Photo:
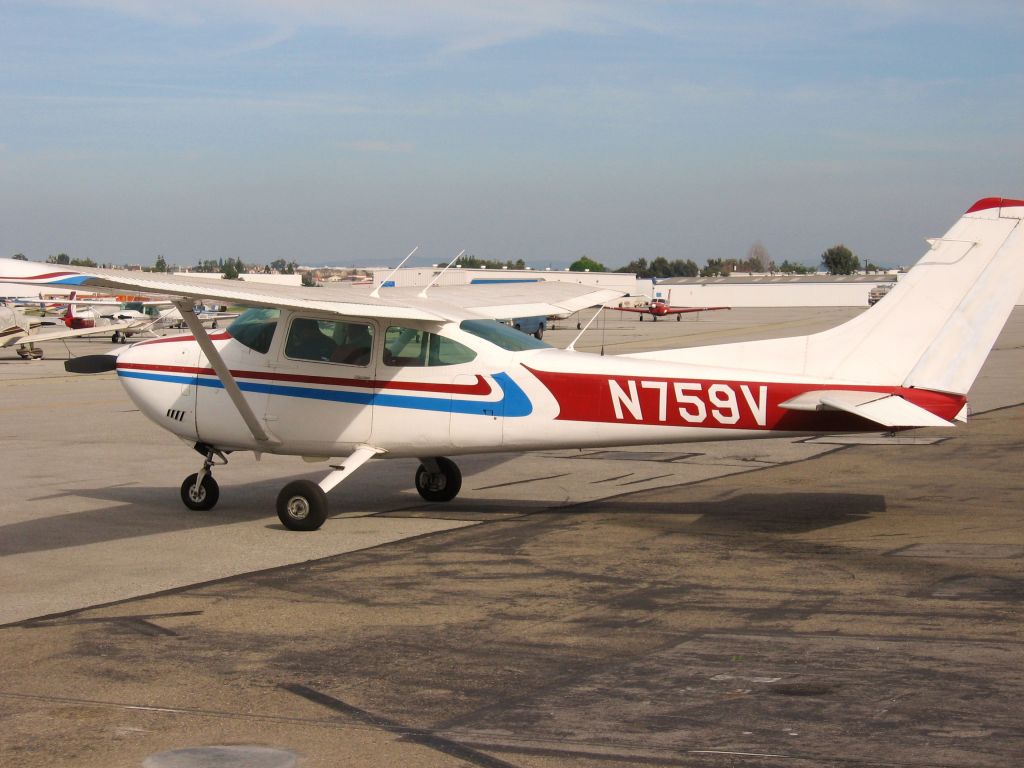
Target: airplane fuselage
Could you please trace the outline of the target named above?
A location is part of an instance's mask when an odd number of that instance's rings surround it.
[[[875,387],[789,375],[766,382],[732,369],[690,366],[659,361],[558,350],[530,340],[531,349],[512,350],[465,330],[458,322],[431,325],[406,322],[401,330],[418,344],[434,335],[469,351],[446,361],[396,357],[387,351],[396,335],[386,320],[358,319],[374,337],[369,354],[357,364],[299,358],[289,353],[287,331],[299,314],[283,313],[267,326],[273,338],[252,346],[223,331],[211,337],[269,439],[260,441],[252,434],[192,336],[176,336],[139,343],[118,355],[117,372],[129,395],[150,419],[187,441],[228,449],[321,457],[348,456],[357,446],[369,445],[393,457],[683,442],[848,431],[880,431],[879,425],[845,412],[792,410],[779,406],[803,393],[818,390],[879,390]],[[891,387],[885,388],[947,420],[953,419],[965,404],[962,396]]]

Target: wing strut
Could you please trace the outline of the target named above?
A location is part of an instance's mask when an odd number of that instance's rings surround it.
[[[233,376],[195,313],[191,298],[173,302],[223,385],[226,392],[255,439],[261,442],[273,442],[261,425],[241,391]]]

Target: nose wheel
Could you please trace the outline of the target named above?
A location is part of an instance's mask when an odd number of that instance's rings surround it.
[[[181,498],[185,506],[196,511],[207,511],[213,508],[219,499],[219,486],[212,474],[212,469],[215,464],[226,465],[228,460],[222,451],[202,444],[196,444],[195,449],[204,455],[205,459],[201,471],[187,477],[183,482],[180,489]]]
[[[180,491],[182,500],[187,508],[197,511],[208,511],[215,506],[219,498],[219,485],[211,474],[206,474],[200,479],[200,473],[194,473],[186,478],[182,484]]]
[[[456,497],[461,489],[462,479],[461,472],[456,464],[448,458],[442,457],[436,457],[427,459],[422,459],[422,463],[417,470],[415,480],[416,489],[424,500],[432,502],[445,502],[450,501]]]

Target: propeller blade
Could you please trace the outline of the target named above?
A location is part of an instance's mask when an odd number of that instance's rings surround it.
[[[90,374],[106,372],[115,370],[116,366],[117,356],[108,354],[92,354],[70,359],[65,361],[64,366],[67,372],[79,374]]]

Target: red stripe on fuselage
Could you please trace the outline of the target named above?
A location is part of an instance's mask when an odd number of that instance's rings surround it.
[[[195,337],[189,333],[183,335],[166,337],[140,342],[135,346],[140,346],[163,343],[186,342],[195,342]],[[226,330],[215,334],[210,334],[209,338],[214,341],[226,340],[232,338]]]
[[[292,383],[350,387],[354,388],[396,390],[461,395],[488,396],[494,391],[488,381],[477,374],[475,384],[460,384],[357,379],[259,371],[231,370],[232,376],[240,379],[259,380]],[[133,363],[117,363],[117,369],[148,371],[166,373],[215,376],[215,371],[211,368]]]
[[[805,392],[827,390],[865,391],[899,395],[908,401],[946,420],[954,419],[966,402],[966,397],[924,390],[898,387],[713,380],[550,372],[526,368],[548,389],[559,405],[558,420],[589,422],[754,430],[809,431],[879,430],[879,425],[857,416],[841,411],[798,411],[781,408],[780,404]]]

